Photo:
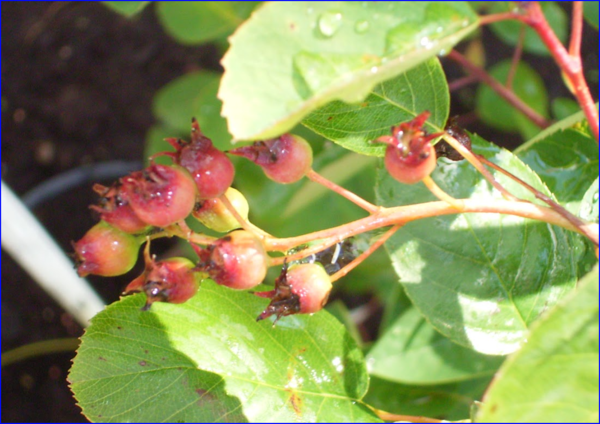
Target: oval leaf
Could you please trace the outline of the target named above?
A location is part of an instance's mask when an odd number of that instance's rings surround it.
[[[129,18],[142,11],[151,1],[103,1],[102,3],[106,6],[115,11]]]
[[[518,352],[509,358],[499,371],[485,397],[476,418],[476,422],[598,422],[599,412],[599,347],[598,266],[582,279],[577,290],[532,327],[528,343]]]
[[[223,101],[223,115],[227,118],[230,132],[238,140],[251,140],[277,136],[291,128],[310,112],[336,99],[348,102],[358,102],[365,98],[375,85],[407,70],[439,53],[446,51],[477,27],[477,17],[465,2],[273,2],[263,6],[230,37],[231,46],[223,60],[225,72],[218,95]]]
[[[221,76],[219,74],[207,71],[199,71],[186,74],[170,82],[159,90],[153,101],[153,110],[156,117],[168,127],[172,128],[184,136],[187,141],[191,128],[191,118],[196,116],[202,130],[213,142],[218,149],[227,149],[231,147],[231,137],[227,130],[226,121],[220,116],[221,102],[216,96]],[[170,134],[171,138],[179,134]]]
[[[389,380],[402,383],[417,384],[440,384],[492,375],[500,365],[504,358],[495,356],[487,356],[452,342],[438,332],[424,319],[416,308],[411,308],[400,316],[375,344],[368,354],[367,359],[370,374]]]
[[[254,8],[260,2],[249,2],[181,1],[162,1],[158,3],[157,14],[166,31],[174,38],[181,43],[188,44],[198,44],[228,35],[248,17]]]
[[[351,337],[334,317],[324,311],[312,316],[292,316],[284,318],[273,328],[269,321],[254,322],[266,305],[266,300],[219,286],[206,279],[195,297],[181,305],[155,303],[149,312],[140,311],[146,298],[141,294],[125,298],[111,305],[93,319],[84,336],[69,376],[71,387],[85,414],[91,421],[237,421],[245,417],[251,421],[268,422],[313,421],[379,421],[360,400],[367,390],[368,380],[363,356]]]
[[[459,214],[411,222],[401,229],[386,245],[396,271],[407,293],[415,305],[435,328],[455,342],[487,354],[507,354],[517,349],[524,341],[528,327],[540,313],[572,289],[576,280],[576,253],[572,251],[574,237],[570,232],[554,226],[509,215],[491,214]],[[498,199],[503,197],[466,161],[450,163],[441,158],[432,176],[440,187],[455,198]],[[383,169],[379,171],[378,198],[383,206],[419,203],[436,199],[421,183],[410,186],[399,184]],[[533,172],[509,152],[492,145],[477,137],[473,137],[473,150],[513,173],[546,194],[551,195]],[[513,194],[521,198],[534,201],[532,195],[520,186],[501,175],[496,175],[496,179]]]
[[[438,59],[432,59],[394,78],[377,85],[361,104],[349,104],[339,101],[334,101],[312,113],[302,121],[303,125],[346,148],[362,154],[378,156],[384,156],[385,144],[373,144],[370,142],[381,135],[390,133],[390,127],[404,121],[409,121],[424,111],[429,111],[431,115],[426,124],[432,132],[439,131],[444,127],[449,111],[449,94],[446,78]]]

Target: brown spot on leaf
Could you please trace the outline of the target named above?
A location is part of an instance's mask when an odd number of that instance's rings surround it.
[[[140,361],[139,364],[141,366],[146,366],[147,364],[147,362],[145,361]]]
[[[100,357],[99,355],[98,360],[103,361],[107,361],[107,359],[101,356]]]

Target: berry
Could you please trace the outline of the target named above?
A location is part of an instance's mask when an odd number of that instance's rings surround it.
[[[195,269],[208,273],[209,277],[219,284],[235,289],[248,289],[256,286],[262,282],[266,276],[268,265],[268,257],[260,240],[251,233],[244,230],[236,230],[218,240],[213,244],[204,249],[192,245],[201,260]]]
[[[471,140],[469,134],[463,129],[456,124],[456,116],[450,120],[445,129],[446,132],[457,140],[462,145],[469,150],[471,150]],[[437,157],[446,157],[450,160],[455,161],[459,161],[464,159],[462,155],[444,140],[440,140],[435,146],[435,149]]]
[[[128,202],[124,200],[121,194],[121,184],[115,184],[111,187],[106,187],[96,183],[93,188],[101,197],[99,205],[93,205],[89,208],[99,213],[101,219],[109,223],[115,227],[127,233],[133,234],[143,232],[149,228],[148,224],[140,219],[135,213]]]
[[[103,276],[116,276],[129,272],[136,262],[140,243],[135,237],[116,228],[104,221],[101,221],[94,226],[77,242],[72,242],[78,276],[83,277],[92,274]]]
[[[197,120],[193,117],[192,122],[191,142],[186,142],[180,139],[167,138],[167,141],[175,147],[177,151],[168,155],[173,157],[176,163],[187,169],[192,176],[197,187],[198,195],[199,199],[209,199],[221,196],[230,186],[233,181],[235,172],[233,165],[231,161],[226,154],[214,147],[211,140],[202,133]]]
[[[160,227],[165,227],[185,218],[190,214],[195,204],[196,188],[194,182],[187,171],[180,167],[154,164],[143,170],[135,172],[121,179],[122,186],[121,193],[122,198],[130,204],[132,209],[140,219],[148,224]]]
[[[435,169],[436,163],[436,155],[430,141],[442,134],[437,133],[429,135],[422,128],[426,120],[429,116],[429,112],[425,111],[411,121],[392,127],[392,136],[383,136],[378,138],[375,142],[382,142],[388,144],[385,154],[385,166],[391,176],[400,182],[407,184],[413,184],[418,182],[430,174]]]
[[[280,275],[275,282],[275,289],[271,291],[254,293],[259,296],[271,299],[270,305],[258,316],[257,321],[273,315],[277,316],[276,321],[283,316],[294,314],[309,314],[317,312],[323,308],[327,301],[332,288],[332,284],[329,276],[323,267],[317,263],[307,263],[290,266],[284,266]]]
[[[219,232],[228,232],[234,229],[240,228],[240,224],[237,220],[220,199],[215,198],[198,201],[192,213],[194,217],[207,227]],[[235,209],[242,218],[248,219],[249,206],[247,201],[243,194],[230,186],[224,194]]]
[[[123,294],[127,295],[136,292],[144,292],[147,298],[146,303],[142,310],[148,310],[153,302],[157,301],[177,304],[186,302],[197,292],[200,282],[200,274],[193,271],[194,265],[191,261],[185,258],[171,258],[157,262],[154,258],[149,256],[149,242],[145,250],[145,260],[146,266],[144,272],[127,286]]]
[[[229,151],[229,153],[247,158],[252,161],[261,166],[267,177],[276,182],[284,184],[294,183],[302,178],[310,169],[312,165],[312,149],[309,143],[301,137],[289,134],[284,134],[278,138],[262,141],[258,141],[249,146],[240,147]]]

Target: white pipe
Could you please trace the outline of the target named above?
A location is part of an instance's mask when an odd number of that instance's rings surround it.
[[[73,264],[40,223],[6,184],[2,180],[1,187],[1,240],[2,248],[14,258],[31,276],[45,290],[68,312],[85,328],[93,316],[104,309],[105,304],[85,279],[81,278],[76,274]],[[3,281],[2,284],[15,284],[15,281]]]

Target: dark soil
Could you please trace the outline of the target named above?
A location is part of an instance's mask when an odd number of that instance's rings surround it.
[[[87,164],[116,159],[141,161],[146,132],[154,122],[151,106],[155,92],[170,81],[193,69],[204,68],[219,70],[218,55],[211,46],[183,47],[165,34],[151,6],[130,21],[110,11],[99,3],[73,2],[2,2],[2,179],[20,196],[54,175]],[[7,366],[2,371],[2,421],[33,422],[69,422],[86,421],[75,403],[65,381],[73,353],[47,355]],[[6,253],[2,250],[2,352],[33,342],[82,335],[82,328],[51,299]],[[97,200],[88,183],[35,207],[34,212],[62,248],[70,252],[70,241],[79,239],[95,221],[87,206]],[[135,271],[122,278],[88,278],[106,302],[114,302]]]
[[[151,106],[155,92],[170,81],[191,70],[202,68],[219,70],[217,50],[211,46],[183,47],[168,37],[156,19],[152,5],[130,21],[110,11],[99,3],[75,2],[2,2],[2,178],[18,195],[22,195],[50,177],[82,165],[116,159],[141,161],[146,132],[154,122]],[[86,422],[75,403],[66,382],[67,373],[74,353],[47,355],[9,365],[2,369],[2,421],[25,422]],[[66,313],[3,251],[2,256],[2,352],[33,342],[82,335],[82,328]],[[70,251],[70,242],[81,237],[95,221],[87,206],[97,200],[88,183],[39,205],[33,211],[65,251]],[[136,269],[122,278],[88,278],[107,303],[115,301],[123,288],[140,269]],[[552,96],[567,95],[554,65],[549,60],[534,58]],[[513,148],[518,138],[494,133],[472,122],[471,129],[490,139],[503,139]],[[593,42],[583,50],[592,52],[590,68],[598,69],[597,34],[592,32]],[[501,57],[510,57],[510,48],[492,51],[489,64]],[[466,112],[465,104],[453,104],[453,114]],[[494,47],[499,44],[486,30],[485,37]]]

